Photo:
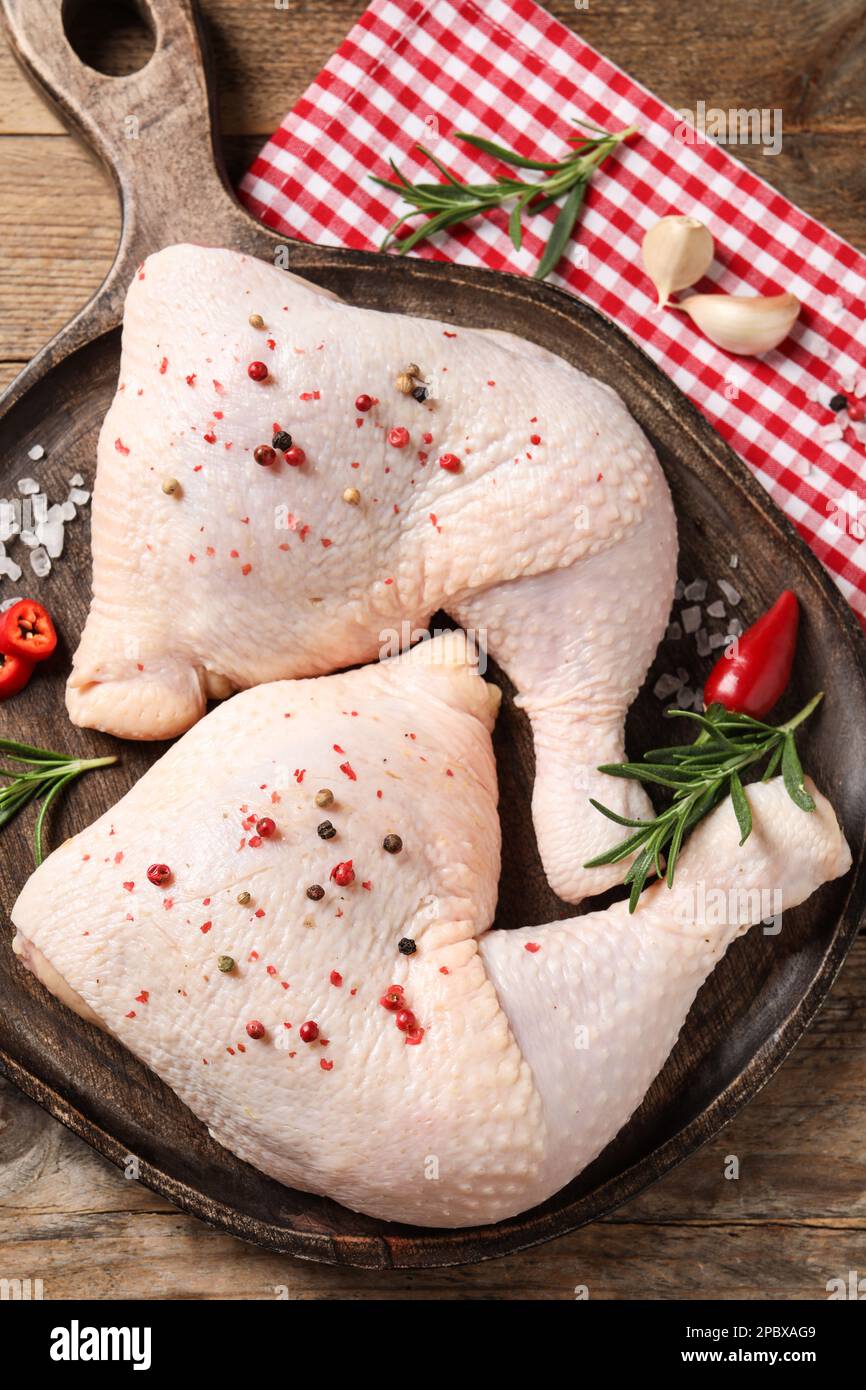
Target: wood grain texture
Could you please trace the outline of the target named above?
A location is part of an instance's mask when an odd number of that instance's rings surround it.
[[[133,1183],[126,1183],[34,1109],[42,1127],[31,1145],[25,1203],[13,1176],[12,1207],[0,1203],[0,1267],[34,1250],[58,1259],[55,1296],[76,1292],[98,1241],[103,1295],[233,1296],[272,1297],[274,1284],[289,1285],[293,1297],[572,1297],[575,1282],[589,1283],[592,1297],[657,1296],[822,1296],[825,1278],[866,1264],[863,1240],[862,1112],[856,1108],[866,1073],[863,1039],[863,965],[853,977],[861,992],[843,1018],[834,1015],[838,994],[780,1077],[723,1137],[617,1217],[539,1251],[468,1270],[386,1275],[317,1269],[239,1245],[192,1222]],[[864,177],[859,149],[864,125],[862,3],[767,4],[756,33],[754,8],[742,0],[725,7],[724,25],[657,0],[640,4],[595,2],[576,17],[582,34],[675,104],[783,106],[786,134],[783,155],[772,161],[746,151],[747,163],[862,246]],[[0,174],[8,191],[1,215],[0,368],[8,377],[95,288],[110,265],[119,225],[113,189],[100,168],[72,142],[3,53],[0,59]],[[236,174],[319,67],[363,5],[295,3],[286,14],[241,0],[204,0],[222,78],[220,105],[229,165]],[[738,1152],[729,1136],[764,1112],[781,1084],[820,1053],[816,1072],[763,1120],[751,1177],[754,1188],[718,1180],[713,1155]],[[53,1164],[70,1174],[45,1209],[29,1193]],[[550,5],[567,24],[576,20],[570,3]],[[33,1109],[17,1097],[4,1105],[9,1115]],[[105,1207],[109,1189],[137,1195]],[[824,1034],[824,1021],[833,1018],[843,1031]]]

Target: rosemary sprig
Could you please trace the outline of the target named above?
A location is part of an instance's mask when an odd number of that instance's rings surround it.
[[[653,870],[673,887],[677,859],[686,834],[729,793],[741,834],[740,845],[744,844],[752,830],[751,810],[740,778],[744,769],[768,757],[762,780],[767,782],[780,766],[787,794],[803,812],[815,810],[814,800],[805,789],[803,772],[795,745],[794,731],[810,716],[823,697],[823,691],[812,698],[794,717],[777,728],[714,703],[703,715],[688,710],[668,709],[665,715],[693,720],[701,729],[696,741],[689,745],[667,747],[648,751],[641,762],[604,765],[599,770],[610,775],[653,784],[673,792],[671,804],[651,821],[628,820],[591,798],[591,804],[610,820],[635,831],[616,846],[588,862],[584,868],[614,863],[637,853],[623,881],[630,886],[629,911],[634,912],[647,878]]]
[[[0,767],[0,777],[8,779],[8,784],[0,788],[0,830],[33,800],[41,797],[41,803],[34,830],[34,856],[37,867],[43,862],[43,832],[47,813],[51,804],[69,784],[88,771],[117,763],[117,757],[110,756],[85,760],[10,740],[0,739],[0,754],[13,763],[21,764],[20,768]]]
[[[568,138],[573,149],[560,161],[532,160],[479,136],[458,132],[455,137],[508,165],[542,173],[544,177],[535,182],[504,176],[493,182],[480,184],[464,183],[423,145],[415,146],[444,177],[445,182],[411,184],[400,171],[393,159],[389,161],[395,177],[394,181],[372,176],[376,183],[398,194],[413,207],[394,221],[380,246],[383,251],[393,244],[401,255],[437,232],[514,200],[508,223],[509,234],[516,251],[522,247],[522,212],[540,212],[565,198],[533,278],[544,279],[559,262],[576,223],[591,176],[604,160],[638,128],[634,126],[611,133],[583,119],[574,122],[592,132],[591,136],[581,131]],[[429,214],[428,219],[400,240],[396,236],[401,227],[419,212]]]

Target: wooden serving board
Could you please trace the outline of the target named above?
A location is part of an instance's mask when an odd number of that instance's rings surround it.
[[[657,449],[674,497],[680,532],[680,573],[685,579],[731,577],[745,596],[739,612],[750,622],[787,586],[799,594],[803,619],[794,683],[779,713],[790,713],[819,688],[828,696],[800,739],[804,764],[836,807],[856,857],[852,871],[786,916],[778,937],[754,930],[735,944],[701,992],[673,1054],[637,1114],[591,1168],[543,1206],[494,1227],[451,1232],[388,1225],[271,1181],[221,1148],[174,1095],[120,1044],[79,1020],[45,992],[11,955],[11,931],[0,932],[0,1068],[45,1108],[120,1166],[137,1157],[140,1180],[207,1222],[266,1247],[317,1260],[374,1268],[412,1268],[472,1262],[527,1247],[579,1226],[621,1203],[709,1138],[765,1082],[806,1028],[825,996],[861,923],[866,895],[863,825],[866,814],[866,643],[844,599],[741,462],[640,350],[589,306],[544,284],[478,270],[290,243],[289,268],[362,305],[514,331],[542,344],[615,386]],[[116,387],[122,295],[140,259],[161,245],[184,239],[234,247],[270,260],[281,241],[236,205],[213,160],[208,83],[192,0],[147,0],[157,46],[147,67],[128,77],[109,79],[82,66],[63,37],[62,0],[2,0],[2,15],[15,52],[72,125],[84,133],[114,171],[123,203],[123,233],[116,264],[96,298],[30,364],[0,401],[0,498],[17,496],[16,479],[34,472],[55,499],[75,471],[93,481],[97,431]],[[0,597],[29,593],[49,604],[63,635],[60,652],[22,695],[0,707],[0,734],[83,754],[118,752],[120,765],[82,781],[51,818],[51,844],[83,828],[114,803],[164,750],[162,745],[132,745],[71,727],[64,711],[64,683],[89,601],[89,525],[86,511],[66,529],[66,551],[47,580],[0,584]],[[503,930],[571,914],[546,886],[529,816],[534,760],[529,728],[507,694],[496,734],[505,856],[496,925]],[[629,746],[633,754],[671,735],[650,689],[661,670],[696,666],[692,647],[670,645],[661,651],[629,718]],[[25,815],[0,838],[0,900],[5,920],[32,866],[31,815]],[[128,139],[123,122],[132,112],[139,116],[139,138]],[[47,451],[38,465],[26,458],[33,443]],[[740,557],[735,577],[727,566],[732,552]]]

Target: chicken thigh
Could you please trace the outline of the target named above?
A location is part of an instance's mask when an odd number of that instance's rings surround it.
[[[455,328],[442,322],[354,308],[268,264],[232,252],[186,245],[167,248],[144,262],[127,295],[119,387],[100,434],[93,512],[93,602],[68,686],[68,709],[74,722],[130,738],[173,738],[202,717],[206,699],[277,679],[321,674],[394,653],[441,608],[480,636],[514,681],[532,722],[537,754],[535,813],[541,856],[553,888],[569,902],[618,882],[625,866],[580,867],[615,842],[618,828],[590,810],[585,792],[602,789],[596,765],[623,757],[623,723],[665,627],[675,579],[677,533],[669,494],[653,450],[615,392],[545,350],[504,333]],[[649,810],[641,787],[620,781],[603,789],[612,808],[631,818]],[[403,394],[394,383],[412,365],[416,392]]]
[[[322,1193],[373,1216],[443,1228],[493,1222],[540,1203],[576,1175],[623,1126],[666,1059],[700,985],[738,932],[766,915],[765,888],[779,889],[773,910],[793,906],[850,865],[848,849],[829,803],[815,791],[817,810],[807,815],[793,805],[779,780],[748,789],[756,827],[743,849],[730,803],[723,804],[694,832],[681,855],[674,891],[659,883],[647,889],[633,918],[623,902],[594,915],[519,931],[488,931],[495,907],[500,851],[492,730],[499,694],[479,677],[461,632],[422,642],[411,654],[342,675],[262,685],[224,704],[184,736],[108,814],[54,852],[28,881],[13,911],[18,955],[68,1004],[107,1028],[149,1064],[231,1151],[288,1185]]]

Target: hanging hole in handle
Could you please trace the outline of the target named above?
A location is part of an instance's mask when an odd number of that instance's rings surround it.
[[[147,8],[139,5],[133,0],[63,0],[62,21],[65,34],[76,55],[88,67],[105,75],[118,77],[127,76],[139,71],[147,64],[155,49],[155,36]]]

